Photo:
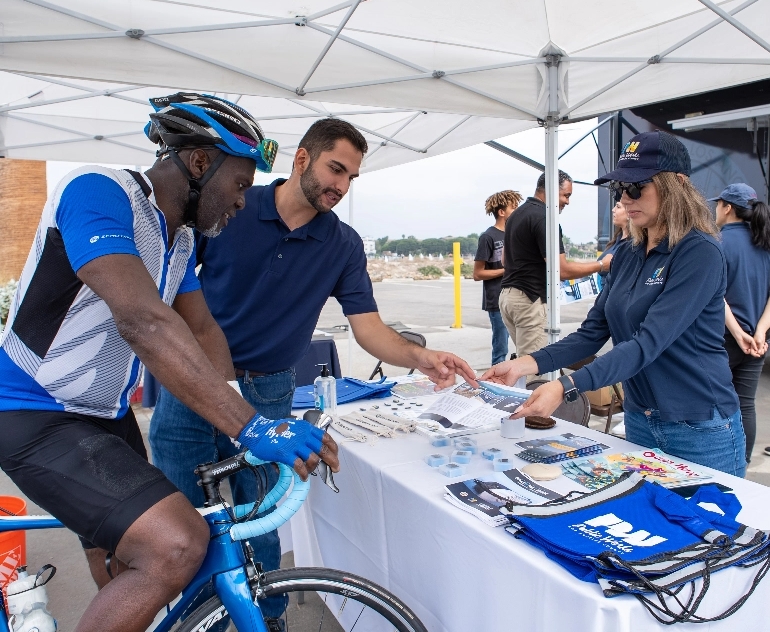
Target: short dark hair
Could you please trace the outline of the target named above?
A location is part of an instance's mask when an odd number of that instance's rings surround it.
[[[562,188],[566,182],[574,182],[570,175],[563,171],[559,169],[559,188]],[[537,181],[536,191],[545,191],[545,173],[542,173]]]
[[[310,156],[311,161],[316,159],[323,152],[332,150],[338,140],[344,139],[350,142],[354,148],[364,154],[368,152],[368,144],[362,134],[351,124],[343,120],[335,118],[324,118],[313,123],[302,138],[299,144],[299,148],[304,148]]]

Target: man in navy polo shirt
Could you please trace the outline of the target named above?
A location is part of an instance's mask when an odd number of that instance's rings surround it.
[[[246,194],[246,206],[215,241],[201,236],[198,241],[199,278],[207,304],[225,334],[243,395],[264,416],[273,420],[290,416],[294,387],[294,365],[303,357],[309,346],[320,312],[330,295],[339,301],[359,344],[372,355],[388,363],[422,371],[442,388],[454,384],[456,374],[472,382],[476,376],[468,364],[453,354],[425,349],[406,340],[384,324],[378,314],[360,236],[331,211],[347,192],[368,148],[365,138],[349,123],[329,118],[314,123],[299,143],[290,178],[250,189]],[[168,390],[161,389],[151,425],[150,440],[155,463],[198,508],[205,500],[192,472],[197,464],[226,458],[237,451],[228,438],[178,401]],[[250,540],[265,571],[279,568],[280,543],[276,532]],[[235,503],[253,502],[256,492],[254,477],[238,474],[232,486]],[[266,617],[279,617],[285,608],[282,597],[268,599],[261,606]]]

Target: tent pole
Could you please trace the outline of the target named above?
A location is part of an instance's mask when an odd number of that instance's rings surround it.
[[[546,198],[546,232],[547,304],[547,322],[546,331],[549,344],[558,341],[560,336],[560,300],[559,229],[559,177],[558,160],[559,92],[558,86],[560,55],[547,55],[547,73],[549,95],[548,114],[544,122],[545,136],[545,176]]]
[[[352,353],[354,341],[353,337],[352,326],[348,318],[348,345],[347,372],[349,377],[353,377],[352,357]],[[348,225],[353,229],[354,215],[354,182],[351,181],[348,193],[349,207]]]

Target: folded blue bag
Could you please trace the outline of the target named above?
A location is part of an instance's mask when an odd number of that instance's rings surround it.
[[[397,383],[393,382],[386,382],[384,377],[378,382],[370,382],[346,377],[336,380],[337,403],[341,404],[361,399],[374,398],[382,398],[390,396],[392,387]],[[314,395],[314,384],[298,387],[295,391],[293,399],[292,408],[297,409],[313,408],[315,404]]]

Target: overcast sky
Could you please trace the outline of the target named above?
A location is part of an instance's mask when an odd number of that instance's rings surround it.
[[[403,235],[413,235],[420,239],[431,237],[458,236],[481,232],[492,223],[484,211],[484,201],[491,194],[504,189],[514,189],[526,196],[532,195],[540,172],[483,144],[408,164],[361,175],[355,183],[353,225],[362,236],[399,238]],[[564,234],[576,242],[592,241],[597,235],[597,215],[596,188],[575,184],[571,203],[563,212],[561,222]],[[575,179],[591,182],[597,177],[597,150],[589,136],[561,160],[560,166]],[[500,139],[499,142],[541,163],[544,159],[544,132],[538,128]],[[595,125],[596,120],[562,126],[559,135],[560,154]],[[47,167],[49,193],[61,177],[80,164],[49,161]],[[349,206],[347,196],[335,210],[343,221],[349,220]],[[254,184],[266,184],[283,174],[257,174]]]

